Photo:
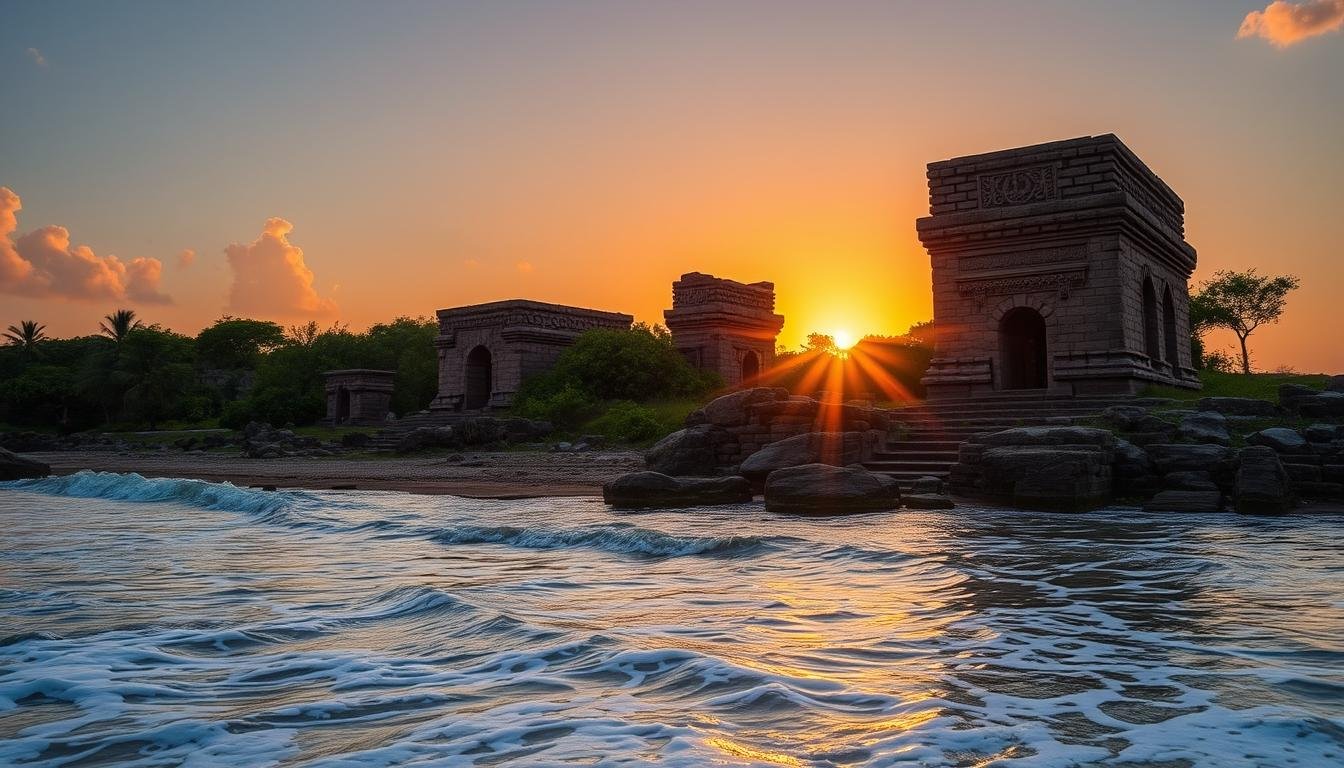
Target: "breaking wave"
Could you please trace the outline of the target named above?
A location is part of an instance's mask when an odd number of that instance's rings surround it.
[[[499,544],[525,549],[545,550],[564,548],[590,548],[612,553],[652,557],[667,557],[691,555],[724,556],[739,556],[759,551],[770,546],[768,538],[753,536],[679,536],[632,526],[604,525],[576,529],[503,526],[496,527],[464,525],[439,533],[431,538],[438,543],[451,545],[472,544]]]

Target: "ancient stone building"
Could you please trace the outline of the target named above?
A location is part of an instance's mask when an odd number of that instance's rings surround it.
[[[663,314],[676,347],[697,367],[718,373],[728,386],[736,386],[754,379],[764,370],[773,364],[776,339],[784,323],[784,317],[774,313],[774,285],[768,281],[747,284],[694,272],[682,275],[673,285],[673,306]]]
[[[1197,261],[1194,249],[1184,241],[1183,204],[1179,197],[1114,135],[1106,134],[957,158],[928,164],[931,215],[917,221],[918,235],[932,258],[936,353],[924,380],[931,398],[1010,390],[1041,390],[1060,394],[1133,393],[1150,383],[1198,388],[1188,340],[1188,281]]]
[[[395,371],[367,369],[347,369],[323,372],[326,401],[326,417],[323,422],[328,425],[353,425],[376,426],[386,423],[394,384]]]
[[[631,315],[525,300],[508,300],[437,311],[439,334],[435,341],[439,360],[439,389],[431,410],[476,410],[509,406],[524,377],[550,369],[564,348],[572,344],[583,331],[596,328],[628,329],[633,319]]]

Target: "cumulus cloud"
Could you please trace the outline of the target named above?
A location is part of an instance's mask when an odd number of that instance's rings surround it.
[[[20,197],[7,187],[0,187],[0,292],[36,298],[55,297],[95,300],[128,300],[143,303],[171,303],[171,298],[159,291],[162,265],[156,258],[137,258],[125,262],[113,255],[99,256],[88,246],[71,246],[69,231],[62,226],[45,226],[13,238],[18,229],[17,213],[22,207]]]
[[[179,268],[186,268],[193,265],[196,258],[196,254],[194,250],[189,248],[183,248],[177,255],[177,263]]]
[[[1243,20],[1237,38],[1261,37],[1277,47],[1284,48],[1311,37],[1339,30],[1344,26],[1344,0],[1304,0],[1300,2],[1290,2],[1286,0],[1275,0],[1261,11],[1250,11]]]
[[[334,315],[338,308],[331,299],[319,296],[314,286],[314,274],[305,264],[303,249],[289,242],[288,237],[294,226],[283,218],[270,218],[266,222],[259,237],[248,245],[236,243],[229,245],[225,251],[233,276],[227,310],[242,314],[317,317]]]
[[[37,66],[45,68],[49,65],[43,54],[36,47],[30,47],[26,49],[26,53],[29,57]]]

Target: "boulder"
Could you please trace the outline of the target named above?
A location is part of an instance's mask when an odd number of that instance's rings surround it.
[[[453,426],[442,426],[438,427],[419,427],[408,432],[400,437],[395,448],[396,453],[408,453],[433,448],[460,448],[463,444],[462,437]]]
[[[809,464],[824,464],[836,466],[844,466],[862,461],[863,435],[857,432],[814,432],[794,436],[766,445],[746,458],[740,466],[739,472],[754,483],[761,483],[775,470]]]
[[[902,504],[897,481],[885,475],[877,474],[858,466],[840,467],[817,463],[776,469],[766,478],[764,495],[767,510],[774,512],[828,515],[896,509]]]
[[[1344,419],[1344,392],[1321,392],[1309,398],[1302,399],[1298,404],[1298,412],[1305,417],[1339,421]]]
[[[1121,431],[1137,431],[1137,426],[1141,421],[1149,416],[1148,410],[1140,406],[1126,405],[1112,405],[1103,410],[1100,416],[1101,420]]]
[[[1214,481],[1211,473],[1207,471],[1199,471],[1188,470],[1169,473],[1163,477],[1163,483],[1168,490],[1202,491],[1220,491],[1219,487]]]
[[[1268,447],[1279,453],[1304,453],[1309,451],[1308,440],[1296,431],[1285,427],[1274,427],[1259,431],[1247,436],[1246,441],[1248,445]]]
[[[1344,393],[1344,375],[1333,375],[1327,381],[1325,391],[1330,392],[1337,392]]]
[[[1219,491],[1177,490],[1165,490],[1158,493],[1144,505],[1144,511],[1171,512],[1222,512],[1222,498]]]
[[[709,424],[700,424],[677,431],[659,441],[647,451],[645,458],[649,469],[663,474],[677,476],[713,475],[717,473],[718,465],[716,453],[719,447],[731,439],[731,434],[722,427]]]
[[[1318,423],[1309,426],[1302,430],[1302,434],[1309,442],[1316,443],[1330,443],[1336,440],[1344,440],[1344,426]]]
[[[1074,426],[1047,426],[1045,427],[1017,427],[977,436],[976,441],[988,446],[1089,446],[1108,451],[1113,451],[1117,439],[1109,430],[1095,428]]]
[[[1237,511],[1246,514],[1279,514],[1289,511],[1296,503],[1292,483],[1277,453],[1269,446],[1253,445],[1239,451],[1234,493]]]
[[[1213,471],[1221,464],[1230,460],[1232,456],[1231,450],[1225,446],[1206,444],[1155,444],[1145,447],[1157,472],[1164,475],[1173,472],[1187,470],[1196,470]]]
[[[753,498],[750,483],[740,476],[711,478],[689,477],[673,477],[655,472],[645,471],[627,474],[603,485],[603,498],[609,505],[619,508],[674,507],[691,507],[750,502]]]
[[[1198,400],[1196,406],[1199,411],[1218,413],[1231,416],[1272,417],[1279,415],[1279,409],[1271,402],[1255,398],[1233,397],[1206,397]]]
[[[1194,442],[1209,443],[1226,446],[1231,444],[1231,438],[1227,431],[1227,418],[1222,413],[1214,411],[1202,411],[1189,414],[1182,419],[1178,427],[1178,433],[1181,438]]]
[[[1116,489],[1119,494],[1128,496],[1148,494],[1157,489],[1158,479],[1151,460],[1145,450],[1124,439],[1117,439],[1115,449],[1112,470]]]
[[[1056,511],[1080,511],[1103,505],[1109,498],[1112,482],[1111,457],[1102,451],[1086,449],[1012,445],[988,448],[980,457],[982,491],[992,498],[1009,501],[1016,507]]]
[[[944,485],[942,478],[932,476],[925,476],[915,479],[912,483],[911,491],[916,494],[942,494]]]
[[[726,427],[744,425],[750,422],[751,407],[763,403],[788,400],[789,394],[786,389],[760,387],[737,391],[715,399],[688,416],[686,420],[686,425],[709,424]]]
[[[913,509],[953,509],[955,505],[951,498],[940,494],[932,493],[910,493],[901,497],[903,506]]]
[[[1286,383],[1280,385],[1278,392],[1279,404],[1283,409],[1296,413],[1298,404],[1305,399],[1313,397],[1318,394],[1318,390],[1299,384]]]
[[[4,448],[0,448],[0,481],[45,477],[51,474],[49,465],[14,453]]]

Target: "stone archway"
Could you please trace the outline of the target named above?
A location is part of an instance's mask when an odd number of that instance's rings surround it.
[[[1047,358],[1045,321],[1041,313],[1030,307],[1016,307],[1005,313],[999,323],[1001,376],[1000,385],[1002,389],[1042,389],[1047,387]]]
[[[465,380],[463,404],[463,410],[478,410],[488,406],[492,393],[493,372],[492,355],[485,346],[477,346],[470,351],[465,359]]]
[[[1161,358],[1161,347],[1159,337],[1159,325],[1156,292],[1151,277],[1145,274],[1142,286],[1142,298],[1145,353],[1153,363],[1159,362]]]
[[[741,367],[741,383],[746,384],[752,382],[759,377],[761,370],[760,358],[755,351],[747,351],[742,358]]]

